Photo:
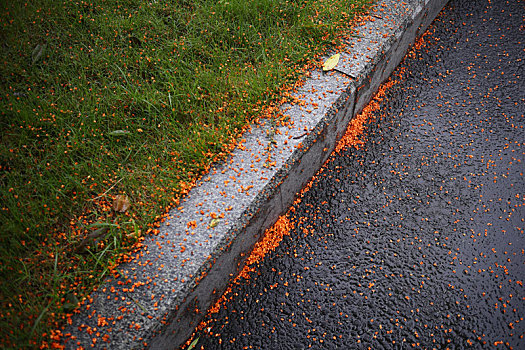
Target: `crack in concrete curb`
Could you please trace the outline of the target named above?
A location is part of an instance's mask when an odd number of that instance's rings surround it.
[[[140,251],[134,261],[120,267],[121,277],[105,282],[81,307],[81,313],[73,316],[71,325],[65,331],[73,336],[66,344],[66,348],[87,347],[118,349],[130,349],[148,347],[155,349],[176,348],[186,341],[214,301],[220,297],[230,281],[242,268],[244,260],[266,229],[272,226],[280,215],[287,211],[296,195],[324,163],[343,134],[352,118],[367,104],[382,82],[386,80],[405,55],[410,45],[422,34],[444,6],[447,0],[409,0],[403,3],[393,0],[383,0],[375,7],[385,9],[383,16],[376,16],[358,29],[367,36],[350,39],[348,43],[351,53],[342,53],[337,69],[326,74],[315,70],[295,95],[297,103],[282,106],[282,112],[289,117],[289,126],[257,125],[241,137],[242,141],[226,162],[216,165],[185,198],[179,208],[172,210],[157,236],[146,237],[145,249]],[[267,139],[271,128],[273,138]]]

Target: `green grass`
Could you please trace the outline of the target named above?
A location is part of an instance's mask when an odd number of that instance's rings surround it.
[[[365,9],[369,0],[217,0],[111,1],[33,0],[35,1],[1,1],[0,36],[2,55],[0,97],[0,346],[22,348],[49,344],[57,334],[51,332],[60,326],[77,303],[104,279],[114,265],[140,244],[140,237],[153,229],[159,216],[172,206],[210,164],[225,155],[246,124],[260,117],[272,117],[268,108],[277,104],[283,94],[326,49],[338,43],[341,33],[349,31],[352,17]],[[124,213],[117,213],[110,208],[117,194],[127,194],[132,206]],[[108,232],[79,250],[87,233],[105,227]]]

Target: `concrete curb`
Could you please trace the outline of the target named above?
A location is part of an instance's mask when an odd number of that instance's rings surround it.
[[[282,106],[282,112],[290,118],[287,126],[259,125],[243,136],[241,144],[224,163],[217,165],[186,197],[180,207],[171,211],[161,227],[159,235],[146,238],[145,249],[140,251],[133,261],[120,267],[120,278],[109,280],[85,301],[64,333],[72,335],[65,345],[71,349],[80,346],[87,348],[131,349],[147,347],[155,349],[176,348],[186,341],[214,301],[223,293],[229,282],[242,268],[244,260],[266,229],[272,226],[280,215],[286,212],[297,194],[324,163],[343,134],[349,122],[367,104],[382,82],[386,80],[405,54],[409,47],[426,29],[448,0],[408,0],[402,3],[395,0],[383,0],[377,6],[373,19],[359,28],[361,37],[348,41],[348,53],[342,53],[337,70],[325,74],[315,70],[296,95],[296,104]]]

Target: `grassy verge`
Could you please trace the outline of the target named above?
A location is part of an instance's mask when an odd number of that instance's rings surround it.
[[[54,339],[54,333],[83,296],[90,292],[129,251],[140,245],[141,237],[152,230],[159,215],[172,206],[213,161],[225,155],[246,124],[259,117],[271,117],[269,111],[282,98],[285,87],[292,85],[326,48],[337,43],[343,32],[348,32],[352,18],[366,9],[370,0],[222,0],[110,1],[36,0],[27,2],[9,1],[1,3],[0,38],[2,54],[0,96],[0,346],[21,348],[45,345]],[[116,196],[125,194],[130,202],[130,208],[122,212],[111,209]]]

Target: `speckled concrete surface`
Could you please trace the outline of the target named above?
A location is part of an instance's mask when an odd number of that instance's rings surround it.
[[[71,326],[66,329],[73,337],[66,344],[69,349],[78,346],[116,349],[176,347],[186,340],[212,303],[222,294],[231,278],[242,268],[244,258],[264,231],[274,223],[288,208],[298,192],[326,160],[351,119],[366,104],[377,88],[403,57],[408,47],[432,20],[446,1],[440,0],[414,0],[402,2],[386,0],[379,3],[373,19],[360,28],[360,37],[353,38],[336,71],[325,73],[314,71],[296,95],[296,103],[282,107],[289,120],[287,126],[271,125],[258,125],[242,137],[242,142],[225,163],[216,165],[212,170],[189,194],[180,207],[172,211],[161,227],[159,235],[145,239],[145,247],[132,262],[121,266],[121,276],[104,284],[83,304],[81,313],[73,317]]]
[[[281,244],[251,268],[245,279],[240,279],[229,288],[218,312],[207,316],[202,330],[196,333],[197,349],[444,349],[525,349],[525,233],[525,98],[523,81],[525,52],[525,3],[521,1],[489,0],[451,0],[414,51],[410,52],[362,116],[366,127],[357,139],[346,138],[317,174],[288,213]]]

